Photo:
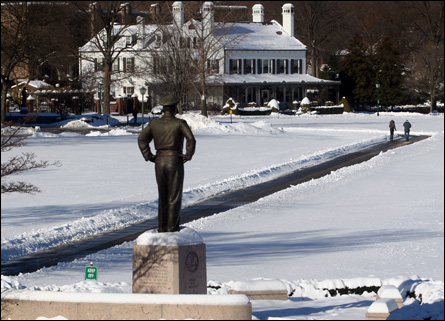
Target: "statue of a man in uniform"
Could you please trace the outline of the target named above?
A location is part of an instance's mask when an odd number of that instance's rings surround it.
[[[155,170],[158,187],[159,200],[158,215],[158,232],[175,232],[179,230],[184,174],[184,163],[192,159],[195,151],[196,142],[193,134],[186,121],[175,117],[176,109],[179,99],[174,95],[170,95],[163,98],[160,102],[163,107],[164,114],[161,118],[152,120],[138,137],[138,144],[144,159],[155,163]],[[149,145],[153,139],[154,145],[157,154],[152,153]],[[186,154],[183,153],[184,138],[186,141]]]

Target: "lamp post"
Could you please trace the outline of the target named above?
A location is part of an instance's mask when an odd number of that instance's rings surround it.
[[[99,99],[99,114],[102,114],[102,97],[103,83],[101,82],[98,83]]]
[[[141,87],[140,90],[140,92],[142,96],[142,131],[144,128],[144,96],[146,92],[146,88],[145,87]]]
[[[377,92],[377,116],[379,116],[379,108],[380,110],[379,103],[379,92],[380,84],[378,83],[376,84]]]

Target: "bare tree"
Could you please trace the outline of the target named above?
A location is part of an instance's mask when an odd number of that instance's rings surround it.
[[[428,94],[429,94],[431,103],[430,112],[437,109],[436,103],[441,82],[443,86],[444,64],[444,1],[423,1],[421,2],[415,2],[411,3],[412,6],[413,40],[410,44],[416,56],[414,59],[413,70],[413,75],[419,83],[424,85]]]
[[[31,170],[45,168],[52,166],[61,166],[61,163],[57,161],[52,163],[45,161],[38,161],[35,154],[31,152],[26,152],[19,155],[13,156],[6,162],[2,162],[1,167],[1,193],[11,193],[15,192],[24,193],[33,193],[40,192],[39,188],[31,184],[22,181],[14,182],[7,182],[6,178],[11,175],[19,174]],[[1,152],[7,152],[13,149],[25,145],[26,134],[24,134],[22,126],[11,126],[11,123],[5,123],[1,129]]]
[[[181,39],[178,33],[172,31],[170,26],[163,25],[159,25],[156,37],[159,37],[163,40],[158,40],[162,43],[156,49],[151,51],[149,57],[140,57],[145,63],[145,68],[141,72],[149,75],[151,80],[151,84],[156,90],[159,95],[164,95],[168,93],[175,93],[180,99],[178,106],[178,110],[181,115],[183,111],[182,107],[187,103],[189,94],[192,89],[192,83],[191,79],[195,78],[191,69],[191,65],[185,52],[178,43]]]
[[[98,52],[100,58],[83,55],[79,58],[82,60],[87,60],[93,63],[98,71],[101,71],[103,76],[103,108],[102,112],[105,114],[110,114],[110,100],[112,76],[115,72],[113,69],[113,65],[123,51],[127,50],[126,42],[122,40],[125,32],[132,23],[132,20],[122,18],[122,10],[125,9],[125,2],[117,1],[100,1],[94,2],[86,6],[86,2],[78,1],[73,3],[79,10],[83,12],[86,19],[85,28],[90,28],[92,33],[92,38],[90,42],[91,46],[90,50]],[[128,70],[128,72],[134,72],[134,70]]]
[[[236,47],[243,37],[243,33],[235,30],[236,23],[244,13],[241,7],[234,7],[226,6],[219,10],[219,17],[222,22],[215,22],[215,8],[212,3],[207,2],[203,7],[200,6],[201,2],[188,1],[183,14],[190,19],[185,26],[174,18],[173,25],[166,25],[164,20],[156,22],[164,38],[163,48],[153,52],[154,57],[163,57],[163,63],[159,64],[159,60],[153,60],[152,67],[157,75],[157,79],[163,82],[170,82],[177,94],[182,98],[184,103],[188,97],[187,93],[189,88],[193,88],[199,98],[200,109],[203,116],[208,117],[206,100],[209,86],[212,82],[217,80],[220,69],[219,63],[223,61],[224,46]],[[174,12],[170,12],[172,17]],[[203,19],[193,19],[198,17]]]
[[[1,14],[1,122],[4,123],[6,115],[6,97],[9,87],[20,78],[36,77],[39,69],[46,65],[56,69],[61,77],[64,71],[69,69],[76,59],[69,43],[69,32],[67,16],[67,5],[60,3],[56,4],[10,1],[2,1]]]
[[[295,7],[296,31],[296,36],[308,45],[308,53],[312,68],[312,75],[319,78],[321,55],[323,49],[333,36],[338,29],[343,20],[342,15],[343,11],[339,10],[339,2],[321,1],[297,1],[293,3]]]

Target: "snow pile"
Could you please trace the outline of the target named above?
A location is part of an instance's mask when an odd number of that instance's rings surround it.
[[[306,97],[304,98],[303,99],[300,104],[303,105],[309,105],[311,104],[310,100]]]
[[[118,136],[129,135],[133,135],[135,134],[131,132],[124,128],[118,128],[116,129],[112,129],[108,131],[103,132],[97,131],[92,131],[88,134],[85,135],[87,136]]]
[[[275,100],[277,99],[273,99],[269,101],[267,105],[267,107],[274,108],[278,110],[280,109],[279,106],[279,101]]]
[[[119,120],[113,117],[105,115],[91,114],[92,115],[71,116],[67,119],[57,123],[56,123],[51,126],[58,126],[62,128],[90,128],[94,127],[99,128],[107,128],[110,126],[115,126],[120,124]]]
[[[181,115],[175,116],[186,121],[195,134],[203,133],[222,134],[254,135],[271,134],[282,134],[283,130],[279,128],[274,128],[269,122],[262,120],[251,123],[239,123],[239,122],[232,124],[222,123],[196,113],[188,113]]]
[[[286,289],[283,283],[279,280],[252,280],[250,281],[231,281],[226,284],[232,290],[242,292],[267,291],[275,291],[282,290]]]
[[[62,128],[83,128],[92,127],[92,126],[88,124],[85,120],[81,119],[79,120],[74,120],[69,122],[65,124],[60,126]]]
[[[205,128],[213,128],[218,127],[221,125],[219,123],[211,119],[212,118],[205,117],[199,114],[193,113],[185,113],[187,114],[177,115],[175,117],[185,120],[191,129],[193,130]]]

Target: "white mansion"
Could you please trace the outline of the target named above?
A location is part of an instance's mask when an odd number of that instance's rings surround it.
[[[338,89],[339,82],[318,79],[306,73],[306,46],[294,37],[294,7],[291,3],[282,6],[282,25],[276,21],[264,22],[264,6],[257,4],[252,7],[252,22],[214,22],[214,6],[212,2],[204,2],[202,9],[202,20],[194,20],[184,21],[184,5],[180,2],[174,2],[172,7],[173,19],[171,25],[165,27],[182,32],[181,41],[189,48],[198,48],[200,38],[193,34],[201,27],[211,33],[212,40],[218,43],[217,51],[207,60],[208,75],[206,79],[208,84],[205,94],[207,103],[222,107],[230,96],[242,106],[254,101],[258,106],[263,106],[272,99],[278,100],[283,106],[294,101],[300,101],[306,96],[308,89],[326,86],[334,86]],[[124,27],[116,25],[122,36],[117,45],[122,47],[113,65],[113,72],[111,88],[111,94],[116,98],[120,96],[141,96],[140,88],[145,87],[154,107],[159,100],[161,95],[150,72],[144,72],[142,66],[148,67],[146,61],[151,61],[151,68],[155,68],[154,52],[159,55],[163,42],[160,25],[145,24],[143,17],[137,17],[137,24]],[[84,81],[84,86],[96,87],[101,75],[97,67],[103,57],[95,43],[98,37],[94,37],[80,49],[80,72],[83,79],[88,79],[87,75],[96,75],[89,81]],[[196,104],[201,97],[197,94],[190,98],[191,104]]]

